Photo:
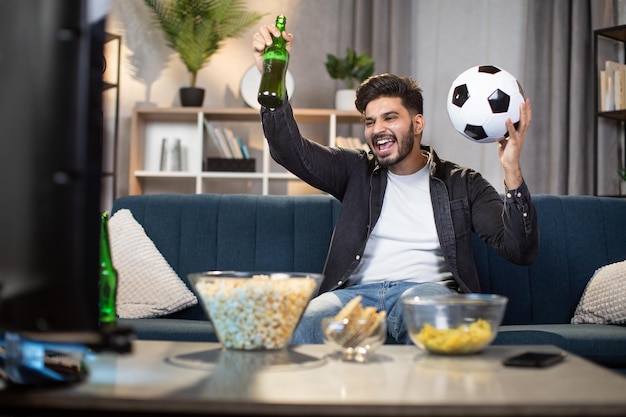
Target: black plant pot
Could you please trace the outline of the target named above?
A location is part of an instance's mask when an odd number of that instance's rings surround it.
[[[203,103],[205,91],[203,88],[189,87],[180,88],[180,100],[182,106],[191,107],[202,107]]]

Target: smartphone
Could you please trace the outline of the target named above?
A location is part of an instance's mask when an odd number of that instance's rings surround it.
[[[538,352],[526,352],[506,359],[502,362],[506,366],[529,367],[541,368],[554,365],[562,361],[566,356],[565,352],[554,353]]]

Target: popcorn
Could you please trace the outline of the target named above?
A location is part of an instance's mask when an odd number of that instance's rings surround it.
[[[287,345],[304,309],[311,298],[316,288],[316,280],[303,277],[293,277],[286,279],[277,279],[264,275],[256,275],[251,278],[224,278],[208,279],[197,282],[196,288],[203,301],[220,340],[226,348],[249,350],[264,349],[279,349]]]

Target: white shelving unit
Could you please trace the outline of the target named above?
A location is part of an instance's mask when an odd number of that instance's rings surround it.
[[[134,108],[131,125],[129,175],[129,194],[168,192],[195,193],[224,192],[243,192],[267,195],[277,193],[272,187],[277,183],[303,183],[271,160],[267,144],[263,136],[259,111],[247,108],[198,108],[188,107],[166,108]],[[205,120],[218,125],[228,126],[246,142],[256,163],[256,172],[203,171],[203,162],[207,156],[218,156],[212,148],[205,129]],[[357,111],[343,111],[328,109],[294,109],[294,114],[305,136],[323,141],[333,147],[339,129],[348,129],[361,122],[360,115]],[[181,171],[160,171],[161,146],[163,138],[180,140],[183,157]],[[291,194],[293,187],[285,187],[277,192]],[[306,129],[317,131],[317,135],[308,135]],[[297,194],[312,192],[305,187],[303,192],[298,191],[292,192]]]

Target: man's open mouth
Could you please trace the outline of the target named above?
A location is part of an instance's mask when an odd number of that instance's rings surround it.
[[[375,144],[377,149],[379,153],[385,153],[389,151],[393,146],[394,143],[396,142],[394,138],[387,136],[375,140]]]

